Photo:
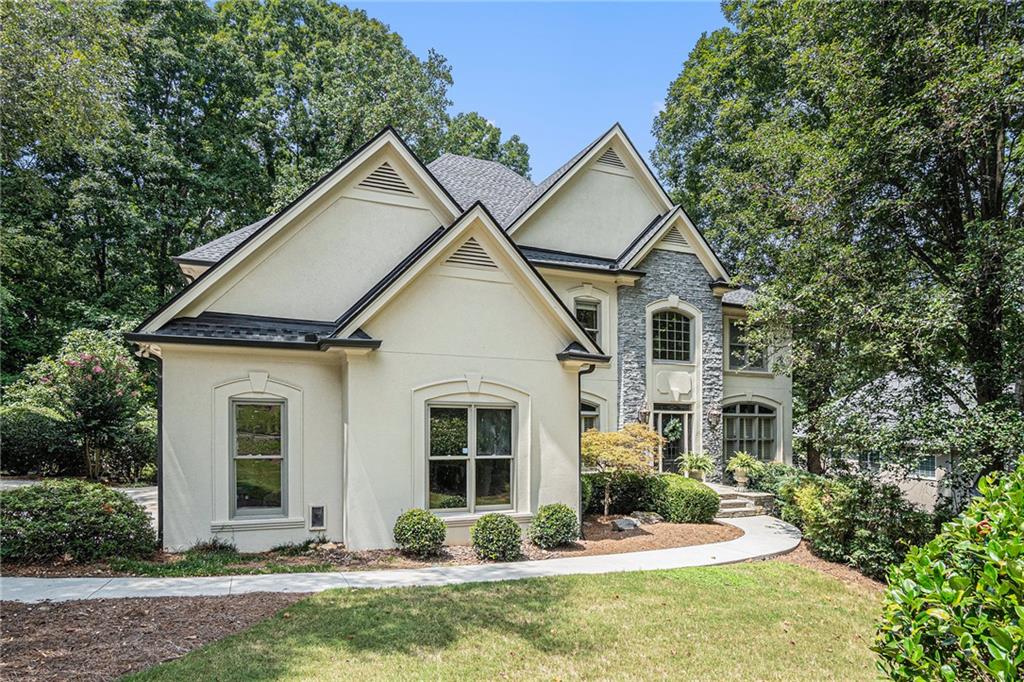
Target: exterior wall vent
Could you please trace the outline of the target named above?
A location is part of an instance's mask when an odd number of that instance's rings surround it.
[[[326,511],[325,506],[318,505],[310,506],[310,521],[309,526],[310,530],[326,530]]]
[[[469,237],[446,261],[447,264],[488,268],[498,268],[481,245],[477,242],[475,238]]]
[[[663,247],[683,249],[690,249],[688,241],[676,225],[666,232],[656,247]]]
[[[413,197],[414,193],[394,169],[387,162],[383,162],[377,169],[372,172],[357,185],[360,188],[375,191],[383,191],[392,192]]]
[[[603,152],[597,160],[597,163],[622,170],[626,170],[626,166],[614,150],[614,149],[610,147]]]

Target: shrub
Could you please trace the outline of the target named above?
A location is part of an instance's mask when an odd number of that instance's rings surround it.
[[[78,455],[77,446],[67,430],[65,420],[54,410],[29,403],[17,403],[0,407],[0,438],[2,442],[2,467],[5,472],[15,475],[37,474],[42,475],[79,475],[83,473],[82,461]]]
[[[603,492],[602,499],[603,511],[605,515],[611,514],[612,488],[619,478],[632,472],[637,473],[649,473],[657,449],[665,440],[648,426],[632,422],[616,432],[587,431],[581,437],[581,455],[584,465],[597,469],[602,474]]]
[[[895,486],[855,477],[839,480],[822,478],[807,481],[795,488],[793,496],[804,535],[814,553],[827,560],[848,563],[866,575],[878,579],[884,578],[890,566],[903,560],[910,548],[928,541],[934,531],[930,515],[917,509],[903,498],[901,491]]]
[[[880,655],[879,669],[894,680],[1017,680],[1024,665],[1024,476],[1024,459],[1013,473],[987,477],[979,486],[981,493],[957,518],[945,524],[940,534],[925,546],[911,550],[903,564],[892,569],[873,649]]]
[[[124,432],[112,448],[104,453],[103,462],[103,470],[106,478],[117,483],[155,483],[155,463],[157,444],[157,422],[155,409],[145,409],[140,411],[138,420]]]
[[[807,477],[814,478],[816,477],[805,470],[779,462],[764,463],[756,475],[751,475],[749,486],[751,490],[770,493],[778,497],[780,493],[780,487],[784,484],[794,480],[799,481]]]
[[[471,528],[471,541],[474,549],[479,558],[494,561],[508,561],[518,559],[521,554],[522,532],[517,522],[507,515],[496,513],[489,513],[482,516]]]
[[[531,541],[539,547],[547,549],[570,544],[579,538],[579,526],[576,512],[564,504],[557,503],[541,506],[530,527],[529,534]]]
[[[666,474],[657,478],[664,482],[666,489],[662,506],[654,509],[671,523],[711,523],[718,512],[720,503],[720,496],[706,485],[693,479],[674,474]]]
[[[156,538],[149,515],[127,496],[103,485],[76,480],[50,481],[0,492],[0,560],[15,562],[47,562],[62,558],[81,563],[113,557],[145,557],[155,550]]]
[[[666,488],[666,482],[650,469],[637,472],[623,472],[611,479],[608,490],[610,497],[609,514],[627,514],[637,511],[655,511],[663,507]],[[593,490],[598,491],[604,490],[609,475],[603,473],[584,474],[584,479],[589,482]],[[589,504],[584,508],[588,513],[603,514],[603,495],[592,495]]]
[[[586,474],[581,477],[581,507],[584,512],[589,510],[593,501],[593,492],[594,488],[592,478]]]
[[[393,531],[395,542],[401,551],[417,556],[427,556],[436,555],[443,545],[446,537],[446,525],[441,519],[424,509],[411,509],[402,513],[396,521]]]

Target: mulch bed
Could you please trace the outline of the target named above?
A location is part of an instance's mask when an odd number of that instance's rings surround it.
[[[806,540],[802,540],[798,547],[789,553],[776,557],[772,560],[794,564],[812,569],[838,579],[850,586],[877,592],[883,591],[886,587],[885,583],[877,581],[862,574],[853,568],[846,565],[827,561],[812,554]]]
[[[584,534],[586,539],[558,549],[544,550],[523,539],[522,558],[526,560],[539,560],[564,557],[612,554],[699,545],[727,541],[743,536],[743,532],[734,526],[716,523],[706,524],[675,524],[667,523],[645,524],[636,529],[625,531],[612,530],[611,522],[622,516],[588,516],[584,523]],[[411,568],[451,565],[466,565],[483,563],[469,546],[447,546],[438,556],[425,560],[404,555],[396,550],[349,551],[342,545],[328,542],[297,555],[270,554],[252,555],[235,566],[257,567],[265,560],[297,567],[330,564],[342,571]],[[106,563],[82,565],[57,563],[50,565],[26,565],[4,564],[3,575],[30,577],[109,577],[132,574],[112,570]],[[171,563],[180,560],[182,555],[158,553],[153,561]]]
[[[0,678],[7,680],[109,680],[179,657],[207,643],[241,631],[291,605],[306,595],[257,593],[238,596],[108,599],[32,604],[4,602],[0,606],[2,657],[0,661]]]

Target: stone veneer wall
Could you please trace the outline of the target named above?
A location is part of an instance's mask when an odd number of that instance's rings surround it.
[[[720,300],[714,297],[710,285],[712,278],[695,254],[654,249],[636,268],[646,273],[634,287],[618,287],[619,425],[635,421],[646,396],[646,307],[649,303],[675,295],[701,311],[703,318],[701,359],[703,451],[711,456],[717,465],[708,478],[714,481],[720,480],[723,471],[721,422],[713,429],[708,420],[708,411],[713,407],[720,409],[723,387],[723,320]]]

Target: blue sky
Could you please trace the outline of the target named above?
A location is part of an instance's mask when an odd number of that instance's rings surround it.
[[[652,145],[651,124],[667,90],[699,36],[726,25],[718,3],[432,3],[358,2],[345,4],[365,10],[403,37],[408,47],[421,57],[432,47],[449,59],[455,83],[450,92],[453,112],[478,111],[501,128],[505,136],[517,132],[530,147],[533,180],[542,179],[618,120],[647,159]]]

